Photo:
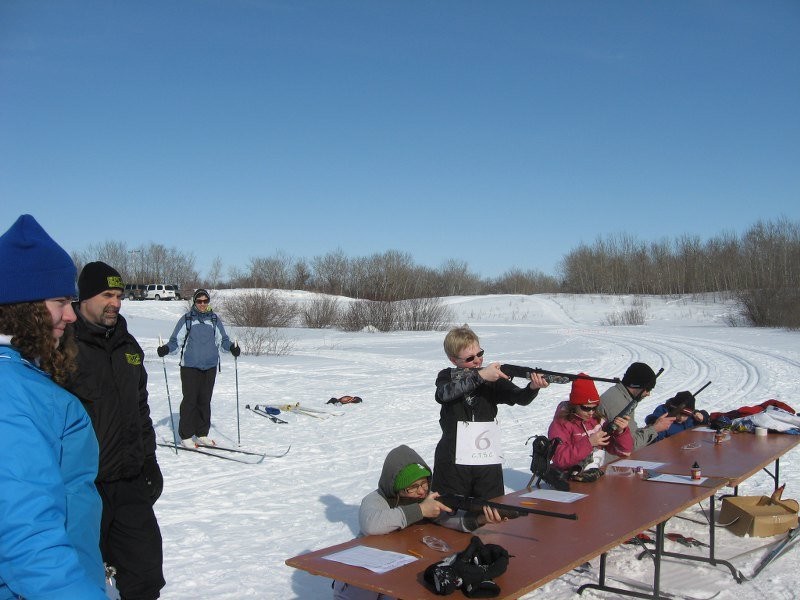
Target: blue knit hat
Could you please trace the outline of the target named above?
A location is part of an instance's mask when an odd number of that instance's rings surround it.
[[[9,304],[38,301],[50,298],[67,297],[74,297],[76,290],[75,283],[77,272],[76,268],[68,253],[53,240],[31,215],[26,214],[19,217],[15,223],[0,237],[0,304]]]

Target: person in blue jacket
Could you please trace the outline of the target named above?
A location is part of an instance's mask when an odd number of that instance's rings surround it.
[[[62,388],[74,364],[76,350],[66,326],[77,319],[70,303],[75,294],[76,268],[69,256],[40,226],[31,215],[23,215],[0,238],[0,432],[0,599],[52,600],[61,599],[106,600],[103,563],[99,546],[102,504],[94,483],[98,468],[98,443],[89,417],[77,398]]]
[[[180,408],[179,435],[183,446],[193,448],[199,445],[212,446],[216,444],[209,436],[211,422],[211,402],[217,369],[220,359],[219,350],[229,351],[236,359],[240,354],[240,347],[229,339],[221,319],[210,307],[210,294],[204,289],[197,289],[193,296],[191,310],[179,320],[167,344],[158,347],[157,352],[160,357],[180,351],[180,369],[183,397]]]
[[[676,419],[666,430],[661,431],[652,443],[659,441],[688,429],[703,425],[709,425],[709,412],[696,409],[694,395],[688,391],[681,391],[661,405],[657,406],[653,413],[645,418],[645,423],[652,426],[661,416],[666,414]]]

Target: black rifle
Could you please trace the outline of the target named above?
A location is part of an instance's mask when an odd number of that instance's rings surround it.
[[[482,512],[484,505],[497,509],[501,517],[512,518],[533,514],[562,518],[566,519],[577,520],[577,513],[562,513],[508,505],[466,496],[453,494],[442,494],[436,499],[454,511],[459,510],[475,513]]]
[[[603,429],[608,433],[612,434],[620,428],[613,422],[618,418],[624,418],[631,415],[642,398],[643,390],[635,397],[611,420],[607,421]],[[663,366],[656,374],[655,376],[656,380],[664,370]]]
[[[618,378],[610,378],[596,377],[584,374],[572,374],[553,371],[537,368],[533,368],[507,364],[502,364],[500,367],[501,371],[511,378],[518,377],[530,379],[531,373],[536,373],[542,375],[548,383],[567,383],[579,379],[583,379],[611,383],[619,383],[622,381]]]

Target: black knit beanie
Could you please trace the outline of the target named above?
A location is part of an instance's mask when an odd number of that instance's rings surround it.
[[[621,383],[627,387],[634,388],[639,388],[647,390],[652,390],[656,385],[656,375],[650,366],[645,363],[638,362],[634,362],[627,369],[621,381]]]
[[[93,297],[102,292],[111,289],[117,289],[124,290],[124,285],[120,273],[112,267],[101,261],[88,263],[83,268],[79,276],[78,281],[79,301],[83,301]]]

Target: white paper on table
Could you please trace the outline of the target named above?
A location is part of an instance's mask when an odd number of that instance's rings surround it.
[[[671,483],[675,483],[693,485],[700,485],[709,478],[706,477],[702,477],[698,479],[694,479],[689,475],[659,474],[648,478],[647,481],[651,481]]]
[[[650,461],[646,461],[630,459],[622,459],[609,464],[606,466],[635,468],[640,467],[646,470],[648,469],[652,470],[662,466],[667,463]]]
[[[353,566],[365,568],[376,573],[382,574],[409,563],[416,561],[416,557],[406,554],[391,551],[381,550],[366,546],[355,546],[348,549],[341,551],[322,557],[326,559],[346,564]]]
[[[574,492],[567,492],[549,489],[537,489],[521,495],[520,497],[527,498],[533,498],[563,503],[570,503],[585,497],[588,495]]]
[[[691,428],[690,431],[695,432],[714,433],[717,431],[707,426],[701,426],[703,427],[699,427]]]

